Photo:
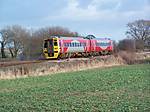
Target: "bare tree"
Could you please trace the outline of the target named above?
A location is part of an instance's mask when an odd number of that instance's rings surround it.
[[[11,29],[14,35],[13,36],[10,40],[11,44],[12,43],[10,47],[9,48],[12,55],[12,57],[17,57],[18,53],[23,51],[23,50],[25,46],[26,43],[27,45],[26,40],[29,36],[30,38],[30,35],[28,31],[24,28],[20,27],[22,26],[14,25],[16,26],[12,26]]]
[[[136,40],[136,44],[137,48],[141,46],[142,47],[143,47],[145,42],[148,41],[150,41],[150,20],[138,20],[136,21],[135,21],[131,23],[129,23],[127,24],[128,30],[126,33],[128,37],[133,39]]]
[[[6,58],[5,51],[5,47],[7,44],[9,40],[9,39],[12,35],[12,33],[10,33],[10,31],[4,28],[5,29],[2,29],[0,30],[1,36],[0,42],[1,46],[1,56],[2,58]]]
[[[4,37],[3,35],[3,42],[6,48],[9,49],[10,53],[12,58],[16,58],[19,52],[21,52],[24,46],[24,42],[26,37],[30,35],[29,34],[26,29],[25,29],[18,25],[14,25],[12,26],[7,26],[7,27],[3,29],[6,33],[7,31],[7,35]],[[4,50],[4,47],[3,48]]]
[[[41,28],[34,33],[35,36],[37,37],[41,36],[39,37],[46,38],[50,38],[50,36],[60,36],[75,37],[80,35],[76,32],[71,32],[69,29],[57,26],[55,27],[49,27]]]
[[[132,39],[124,39],[120,41],[119,40],[118,47],[119,50],[131,51],[135,51],[135,41]]]

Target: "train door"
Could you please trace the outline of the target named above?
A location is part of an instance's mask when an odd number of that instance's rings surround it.
[[[54,52],[53,50],[54,54],[54,58],[58,58],[58,56],[60,52],[59,39],[57,38],[53,38],[53,48]]]
[[[53,57],[54,55],[54,50],[53,43],[53,39],[49,39],[48,44],[47,51],[48,49],[48,55],[49,57]]]

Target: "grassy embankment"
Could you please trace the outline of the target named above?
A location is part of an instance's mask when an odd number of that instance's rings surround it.
[[[148,64],[142,65],[132,65],[128,66],[114,67],[102,69],[97,69],[74,72],[66,73],[61,73],[53,75],[48,76],[34,77],[25,78],[10,80],[0,80],[0,112],[9,111],[99,111],[97,110],[104,111],[137,111],[141,112],[146,111],[150,111],[150,65]]]

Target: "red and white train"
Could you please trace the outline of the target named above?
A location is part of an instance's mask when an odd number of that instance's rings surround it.
[[[113,41],[111,39],[107,38],[99,38],[89,39],[85,39],[81,37],[65,37],[51,36],[53,37],[44,40],[44,45],[43,52],[46,59],[51,59],[64,58],[78,56],[85,56],[83,57],[91,56],[111,54],[113,51]]]

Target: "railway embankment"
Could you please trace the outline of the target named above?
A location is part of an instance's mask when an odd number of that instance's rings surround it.
[[[60,60],[55,60],[39,61],[35,61],[11,62],[1,62],[0,67],[0,79],[11,79],[25,77],[35,76],[50,75],[57,73],[66,72],[77,71],[95,68],[102,68],[114,66],[118,66],[131,64],[150,63],[150,53],[136,53],[122,52],[116,53],[118,54],[107,56],[100,56],[88,58],[75,58]]]

